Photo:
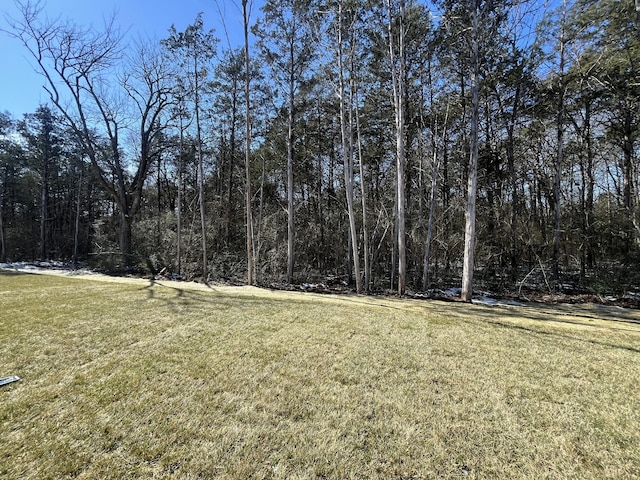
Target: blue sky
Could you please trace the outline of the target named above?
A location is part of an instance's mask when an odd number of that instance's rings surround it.
[[[180,31],[193,22],[199,12],[204,12],[205,29],[215,29],[217,35],[221,40],[220,47],[227,47],[225,32],[221,19],[222,15],[233,46],[242,45],[242,19],[239,0],[209,0],[46,0],[45,11],[50,18],[62,17],[72,19],[76,24],[101,26],[105,17],[110,18],[115,12],[117,24],[133,38],[146,37],[159,40],[166,37],[172,23]],[[10,38],[5,32],[0,32],[0,111],[8,111],[16,118],[20,118],[22,114],[34,112],[41,103],[46,103],[48,98],[42,87],[44,83],[42,77],[34,72],[33,62],[25,48],[17,40]],[[17,12],[13,0],[0,0],[0,28],[6,28],[5,15],[15,16]],[[259,13],[255,5],[251,24]]]

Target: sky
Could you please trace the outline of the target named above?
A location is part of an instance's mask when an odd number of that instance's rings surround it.
[[[85,26],[92,25],[98,28],[104,25],[104,19],[116,14],[116,23],[131,39],[148,38],[158,40],[168,37],[168,31],[172,24],[180,31],[184,31],[185,27],[193,23],[198,13],[203,12],[205,30],[215,29],[217,37],[221,39],[219,48],[227,46],[225,26],[232,46],[240,46],[243,40],[242,33],[242,16],[240,0],[207,0],[45,0],[44,11],[49,18],[69,19],[77,24]],[[19,41],[0,31],[0,111],[7,111],[16,119],[21,118],[23,113],[33,113],[40,104],[47,103],[48,97],[43,88],[44,79],[34,71],[34,61],[29,57],[29,53]],[[0,0],[0,29],[7,29],[6,15],[17,17],[18,10],[13,0]],[[251,22],[255,21],[259,12],[255,6]]]

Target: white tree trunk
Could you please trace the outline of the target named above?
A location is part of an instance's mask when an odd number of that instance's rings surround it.
[[[393,19],[391,4],[391,0],[387,0],[388,20],[388,34],[390,61],[391,65],[396,126],[396,207],[397,216],[396,220],[397,230],[398,266],[398,295],[404,295],[406,288],[406,248],[405,225],[405,148],[404,144],[405,128],[405,117],[404,106],[406,98],[405,89],[405,79],[406,63],[404,47],[405,33],[405,0],[400,0],[399,11],[399,27],[397,44],[398,52],[397,58],[395,49],[396,45],[392,29]]]
[[[478,140],[479,94],[479,56],[478,35],[479,7],[476,3],[471,12],[472,27],[471,32],[471,63],[472,69],[471,74],[472,104],[470,140],[471,144],[467,186],[467,206],[465,214],[465,233],[464,252],[461,299],[470,303],[473,293],[473,280],[476,233],[476,208],[477,186]]]
[[[354,173],[353,160],[353,86],[352,78],[354,72],[350,72],[351,87],[348,95],[350,104],[346,107],[347,96],[343,56],[343,16],[342,9],[344,1],[340,0],[338,6],[337,32],[338,44],[337,50],[339,89],[338,93],[340,104],[340,119],[345,188],[349,220],[350,240],[352,251],[353,266],[357,293],[362,293],[362,283],[359,256],[359,245],[355,220],[353,194]],[[347,107],[349,111],[347,116]]]

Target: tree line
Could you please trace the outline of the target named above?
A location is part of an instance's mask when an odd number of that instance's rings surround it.
[[[387,289],[401,294],[461,283],[463,299],[470,300],[475,285],[514,290],[536,285],[549,289],[634,289],[640,249],[640,203],[638,199],[638,125],[640,117],[640,14],[631,0],[564,0],[553,2],[514,0],[266,0],[258,13],[249,0],[241,0],[243,45],[223,44],[213,30],[205,30],[202,13],[182,32],[171,26],[161,41],[126,42],[114,18],[99,29],[45,17],[39,2],[20,3],[21,16],[9,19],[5,32],[21,40],[43,77],[50,102],[16,120],[7,112],[0,115],[0,259],[62,259],[114,270],[161,270],[184,278],[229,279],[256,284],[314,282],[337,277],[360,292]]]

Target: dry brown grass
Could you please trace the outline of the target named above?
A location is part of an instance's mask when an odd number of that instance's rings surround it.
[[[433,302],[398,301],[376,298],[303,295],[246,288],[224,289],[143,283],[113,283],[0,272],[0,376],[19,375],[22,381],[0,389],[0,478],[113,478],[286,478],[290,479],[411,478],[634,478],[640,470],[640,323],[630,312],[613,323],[606,311],[574,310],[491,308]]]

